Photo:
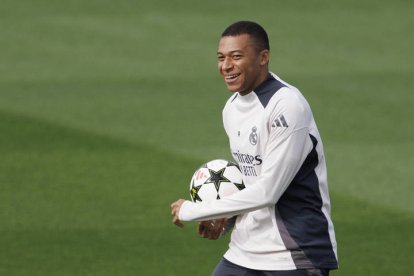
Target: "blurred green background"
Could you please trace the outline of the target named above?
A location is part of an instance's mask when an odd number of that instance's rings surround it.
[[[216,69],[216,52],[220,33],[232,22],[243,19],[258,21],[267,29],[271,43],[271,70],[300,89],[311,105],[324,141],[328,164],[333,219],[336,227],[340,268],[331,275],[410,275],[412,271],[414,239],[411,229],[414,225],[413,183],[414,145],[413,137],[414,75],[413,53],[414,1],[391,1],[266,0],[258,1],[179,1],[85,0],[57,1],[1,0],[0,12],[0,275],[209,275],[227,248],[228,238],[213,242],[197,237],[195,223],[187,223],[183,231],[171,224],[169,203],[180,197],[188,198],[188,184],[194,170],[209,159],[231,158],[221,122],[221,109],[229,95]]]

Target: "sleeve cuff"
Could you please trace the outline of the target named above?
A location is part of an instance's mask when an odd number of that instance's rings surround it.
[[[193,202],[186,200],[181,206],[178,216],[180,221],[189,221],[190,219],[191,205],[194,204]]]

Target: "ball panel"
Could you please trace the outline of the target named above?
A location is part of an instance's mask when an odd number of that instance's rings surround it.
[[[222,198],[230,195],[240,190],[232,183],[230,182],[225,182],[220,185],[220,188],[218,192],[219,197]]]
[[[207,162],[207,168],[211,169],[215,171],[218,171],[222,169],[227,167],[228,161],[220,159],[215,159],[217,160],[214,160]]]
[[[210,184],[204,184],[202,185],[200,191],[199,189],[198,195],[202,200],[203,201],[207,202],[212,200],[216,200],[218,194],[214,184],[208,183]]]
[[[238,167],[234,166],[228,166],[225,171],[224,174],[224,176],[230,180],[231,182],[236,183],[243,183],[243,181],[241,173]]]
[[[202,167],[198,169],[194,174],[191,182],[193,186],[198,186],[204,184],[206,180],[210,177],[210,174],[208,169],[204,167]]]

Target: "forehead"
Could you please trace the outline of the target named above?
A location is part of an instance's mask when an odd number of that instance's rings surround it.
[[[226,36],[221,38],[219,42],[218,49],[218,53],[220,53],[224,54],[236,51],[247,51],[251,49],[254,49],[254,42],[250,35],[246,34],[241,34],[243,35],[233,36]]]

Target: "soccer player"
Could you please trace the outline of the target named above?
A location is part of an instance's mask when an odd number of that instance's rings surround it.
[[[247,21],[240,21],[229,26],[222,34],[218,49],[218,68],[228,89],[233,93],[225,105],[223,112],[224,127],[229,139],[231,152],[241,169],[246,189],[216,201],[195,203],[181,199],[171,204],[173,223],[181,227],[185,226],[180,221],[200,221],[199,234],[210,239],[217,239],[220,235],[227,217],[237,216],[228,250],[212,275],[267,275],[284,276],[307,275],[329,275],[329,271],[337,268],[336,242],[333,224],[330,217],[330,202],[327,184],[327,174],[322,142],[309,105],[298,89],[282,80],[268,69],[270,54],[268,37],[264,29],[256,23]]]

